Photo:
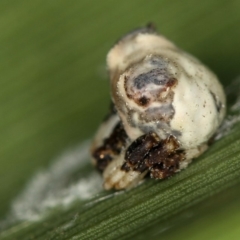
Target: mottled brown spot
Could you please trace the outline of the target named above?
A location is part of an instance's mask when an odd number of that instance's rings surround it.
[[[176,85],[177,83],[177,79],[173,78],[171,80],[170,78],[166,84],[166,87],[170,87],[170,88]]]
[[[163,179],[172,175],[179,169],[179,163],[184,160],[185,156],[185,152],[179,149],[179,144],[174,136],[169,136],[167,139],[163,140],[154,148],[150,151],[146,160],[145,161],[146,164],[149,168],[150,172],[150,176],[153,178],[159,179]]]
[[[112,134],[107,138],[104,140],[103,145],[97,148],[92,154],[92,156],[96,159],[96,163],[97,167],[100,171],[103,171],[116,155],[119,155],[123,148],[125,147],[128,137],[121,123],[119,122],[113,130]]]
[[[125,157],[126,162],[122,165],[122,170],[129,171],[129,169],[136,171],[143,172],[149,169],[151,178],[162,179],[168,177],[172,175],[179,170],[179,163],[185,159],[185,152],[179,149],[179,144],[175,137],[170,136],[166,139],[162,140],[159,139],[156,134],[152,133],[148,133],[140,137],[133,142],[128,148]]]
[[[147,106],[150,100],[151,99],[146,98],[148,97],[143,96],[142,97],[138,99],[138,104],[142,106]]]
[[[144,160],[149,151],[155,146],[157,145],[160,139],[159,138],[155,133],[148,133],[136,139],[128,148],[125,155],[125,159],[128,167],[129,167],[134,170],[140,171],[141,172],[145,170],[146,170],[146,166]]]

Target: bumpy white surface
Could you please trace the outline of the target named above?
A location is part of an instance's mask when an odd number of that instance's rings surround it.
[[[226,102],[224,91],[215,74],[195,58],[179,49],[171,42],[161,35],[157,35],[150,29],[140,29],[129,34],[122,38],[109,52],[107,58],[107,63],[110,76],[111,92],[112,100],[115,106],[117,113],[101,125],[98,131],[93,144],[93,149],[103,144],[105,138],[109,136],[119,118],[129,138],[126,146],[119,155],[115,155],[113,159],[106,168],[103,173],[105,190],[113,188],[118,189],[128,188],[138,184],[148,171],[142,173],[132,170],[126,171],[120,169],[125,161],[124,157],[128,146],[139,137],[150,132],[155,132],[161,139],[165,139],[171,135],[178,141],[180,148],[185,154],[184,160],[180,162],[179,170],[186,168],[193,158],[195,158],[202,154],[208,147],[208,142],[216,132],[223,120],[226,110],[225,108]]]
[[[145,133],[144,129],[150,129],[163,138],[170,134],[175,135],[179,141],[183,149],[193,149],[205,144],[216,131],[223,119],[225,114],[225,95],[223,89],[216,76],[207,68],[203,64],[193,57],[180,50],[172,43],[161,36],[153,34],[139,33],[134,36],[124,39],[111,49],[108,55],[108,64],[111,76],[112,96],[120,117],[124,124],[124,127],[129,137],[133,140]],[[168,126],[165,121],[156,117],[152,122],[144,119],[139,120],[141,116],[149,108],[160,107],[164,105],[164,101],[155,101],[146,107],[142,107],[136,104],[133,100],[128,98],[124,84],[126,77],[134,79],[137,76],[152,69],[159,68],[166,68],[166,72],[173,76],[177,81],[176,85],[171,90],[175,93],[171,104],[175,112]],[[164,85],[160,86],[149,84],[147,91],[156,92],[160,87],[164,88]],[[150,61],[154,58],[158,58],[159,64],[159,66],[150,65]],[[216,99],[221,108],[218,113],[212,94],[216,95]],[[163,94],[168,94],[169,88],[167,88]],[[137,89],[134,89],[136,95],[139,93]],[[129,116],[128,111],[135,112]],[[162,112],[163,116],[167,110]],[[135,126],[132,126],[133,121]]]

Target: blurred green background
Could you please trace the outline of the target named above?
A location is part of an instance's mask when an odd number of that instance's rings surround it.
[[[73,1],[33,0],[0,0],[0,7],[0,214],[1,218],[5,215],[9,208],[11,200],[20,192],[29,178],[40,168],[48,166],[50,160],[57,155],[64,149],[92,136],[99,123],[107,111],[109,100],[108,78],[105,68],[105,57],[108,50],[120,36],[137,27],[143,26],[150,21],[155,23],[158,30],[182,48],[196,56],[214,70],[225,85],[240,73],[240,49],[239,45],[240,37],[240,0],[187,0],[177,1],[161,0],[157,1],[129,0],[116,1],[106,0],[99,1],[87,0]],[[235,209],[233,203],[230,208]]]

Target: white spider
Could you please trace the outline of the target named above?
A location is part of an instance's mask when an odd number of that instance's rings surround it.
[[[152,178],[161,179],[168,177],[188,166],[192,159],[197,157],[208,148],[208,143],[215,133],[224,118],[226,101],[224,91],[215,74],[194,57],[177,48],[174,44],[161,35],[157,34],[151,26],[135,30],[119,40],[117,44],[108,52],[107,63],[110,75],[111,93],[113,105],[110,113],[105,121],[101,124],[93,142],[91,150],[94,163],[99,170],[103,172],[104,184],[105,189],[122,189],[136,186],[148,172]]]

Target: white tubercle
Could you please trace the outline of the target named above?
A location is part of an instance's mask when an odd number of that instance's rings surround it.
[[[224,118],[226,101],[224,91],[215,74],[214,74],[198,60],[186,53],[180,50],[172,43],[162,36],[150,33],[139,33],[122,40],[110,50],[107,60],[111,78],[112,99],[115,104],[128,136],[133,140],[145,133],[151,131],[156,132],[161,138],[165,138],[170,134],[176,136],[183,149],[194,149],[206,143],[214,134]]]
[[[104,189],[125,189],[137,185],[148,172],[152,178],[159,179],[167,178],[187,167],[192,160],[200,155],[208,148],[210,140],[214,135],[222,122],[226,111],[226,101],[223,89],[215,74],[204,65],[200,61],[176,47],[173,43],[161,35],[156,34],[151,27],[133,31],[122,38],[118,42],[109,52],[107,56],[107,63],[110,75],[111,95],[114,106],[114,113],[100,126],[93,143],[92,154],[96,167],[103,172],[104,184]]]

